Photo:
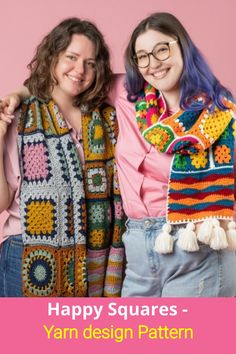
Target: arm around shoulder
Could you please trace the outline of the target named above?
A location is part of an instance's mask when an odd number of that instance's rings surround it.
[[[0,105],[0,111],[1,119],[6,121],[7,123],[8,121],[8,116],[13,114],[16,109],[17,109],[21,102],[22,101],[30,97],[30,93],[27,87],[26,86],[22,86],[18,88],[13,92],[8,95],[4,96],[6,97],[1,98]]]

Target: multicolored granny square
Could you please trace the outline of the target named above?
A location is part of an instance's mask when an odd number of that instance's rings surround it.
[[[50,160],[49,162],[47,148],[45,142],[34,142],[25,144],[23,148],[24,171],[24,179],[31,182],[36,181],[41,181],[45,180],[48,181],[52,175],[50,171],[51,171]]]
[[[32,246],[24,248],[22,268],[23,279],[23,288],[25,296],[58,296],[58,269],[59,261],[57,249],[41,245],[39,246]]]
[[[107,188],[106,173],[105,169],[102,167],[97,167],[95,168],[89,168],[88,171],[87,170],[89,180],[88,181],[88,189],[90,193],[100,194],[101,193],[105,193]]]
[[[29,200],[25,202],[25,224],[26,232],[28,236],[39,236],[43,237],[44,236],[52,238],[56,235],[56,225],[57,221],[56,214],[56,203],[51,199],[41,199],[43,198],[35,199],[29,198]]]
[[[49,297],[62,296],[68,297],[75,296],[85,296],[87,291],[86,272],[86,250],[85,245],[80,245],[75,247],[71,247],[59,249],[52,247],[46,247],[41,245],[37,246],[25,247],[23,257],[22,271],[23,275],[23,289],[26,296],[45,296]]]
[[[98,162],[91,162],[87,165],[85,167],[85,172],[87,177],[86,181],[87,191],[90,198],[105,198],[108,196],[107,189],[108,191],[107,180],[107,174],[106,169],[104,165],[104,162],[100,161]]]

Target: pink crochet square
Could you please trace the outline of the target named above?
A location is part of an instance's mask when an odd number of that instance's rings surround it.
[[[23,151],[24,173],[25,178],[29,180],[30,181],[36,180],[45,179],[49,176],[49,169],[48,158],[47,156],[48,154],[46,146],[41,142],[42,143],[29,143],[25,145]]]

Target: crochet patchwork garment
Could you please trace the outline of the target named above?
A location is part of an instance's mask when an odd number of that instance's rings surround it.
[[[82,123],[82,128],[84,155],[85,160],[84,173],[85,189],[87,216],[87,255],[88,277],[88,296],[102,296],[111,297],[120,296],[123,277],[124,263],[124,249],[121,237],[125,229],[125,222],[126,218],[123,211],[119,187],[117,169],[115,161],[115,148],[118,132],[118,126],[114,109],[104,104],[100,109],[95,110],[92,114],[83,116]]]
[[[22,223],[24,248],[22,263],[22,269],[23,291],[25,296],[93,296],[119,296],[121,288],[124,252],[121,240],[121,235],[124,229],[124,219],[114,163],[114,151],[115,135],[113,129],[115,125],[115,114],[113,109],[107,105],[82,118],[85,160],[84,172],[69,130],[57,106],[52,100],[47,103],[42,103],[33,96],[21,105],[18,129],[18,139],[21,174],[22,180],[20,198],[20,210]]]
[[[229,232],[227,236],[218,221],[223,219],[232,220],[233,216],[234,198],[234,115],[235,105],[224,98],[224,104],[229,108],[223,111],[216,108],[212,111],[210,106],[202,111],[185,111],[181,109],[175,114],[168,116],[168,111],[164,100],[160,92],[156,92],[155,88],[146,83],[143,91],[136,102],[136,117],[139,128],[144,138],[160,152],[164,153],[173,154],[172,164],[169,179],[167,202],[167,220],[168,224],[163,227],[163,232],[156,243],[156,250],[162,253],[168,253],[172,251],[173,241],[170,236],[171,228],[170,224],[188,223],[186,230],[182,230],[178,243],[180,247],[188,251],[195,251],[199,249],[197,239],[208,244],[215,249],[227,248],[230,242],[231,247],[236,248],[235,223],[228,223]],[[200,227],[198,234],[194,233],[195,227],[194,222],[204,221]],[[203,97],[197,97],[196,103],[204,99]]]

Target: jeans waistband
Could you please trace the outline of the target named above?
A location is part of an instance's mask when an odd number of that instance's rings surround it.
[[[129,219],[126,221],[126,225],[127,229],[137,229],[150,230],[161,229],[164,224],[166,224],[166,219],[165,217],[153,218],[155,217],[150,218],[136,219]],[[172,232],[175,232],[180,229],[185,227],[187,225],[185,224],[172,224],[171,226]]]
[[[20,234],[16,235],[13,235],[9,236],[4,240],[3,238],[3,241],[4,243],[14,241],[18,241],[23,243],[22,235]]]
[[[164,217],[157,218],[153,218],[149,217],[151,218],[135,219],[128,219],[126,223],[127,228],[130,229],[160,229],[166,222],[166,218]]]

